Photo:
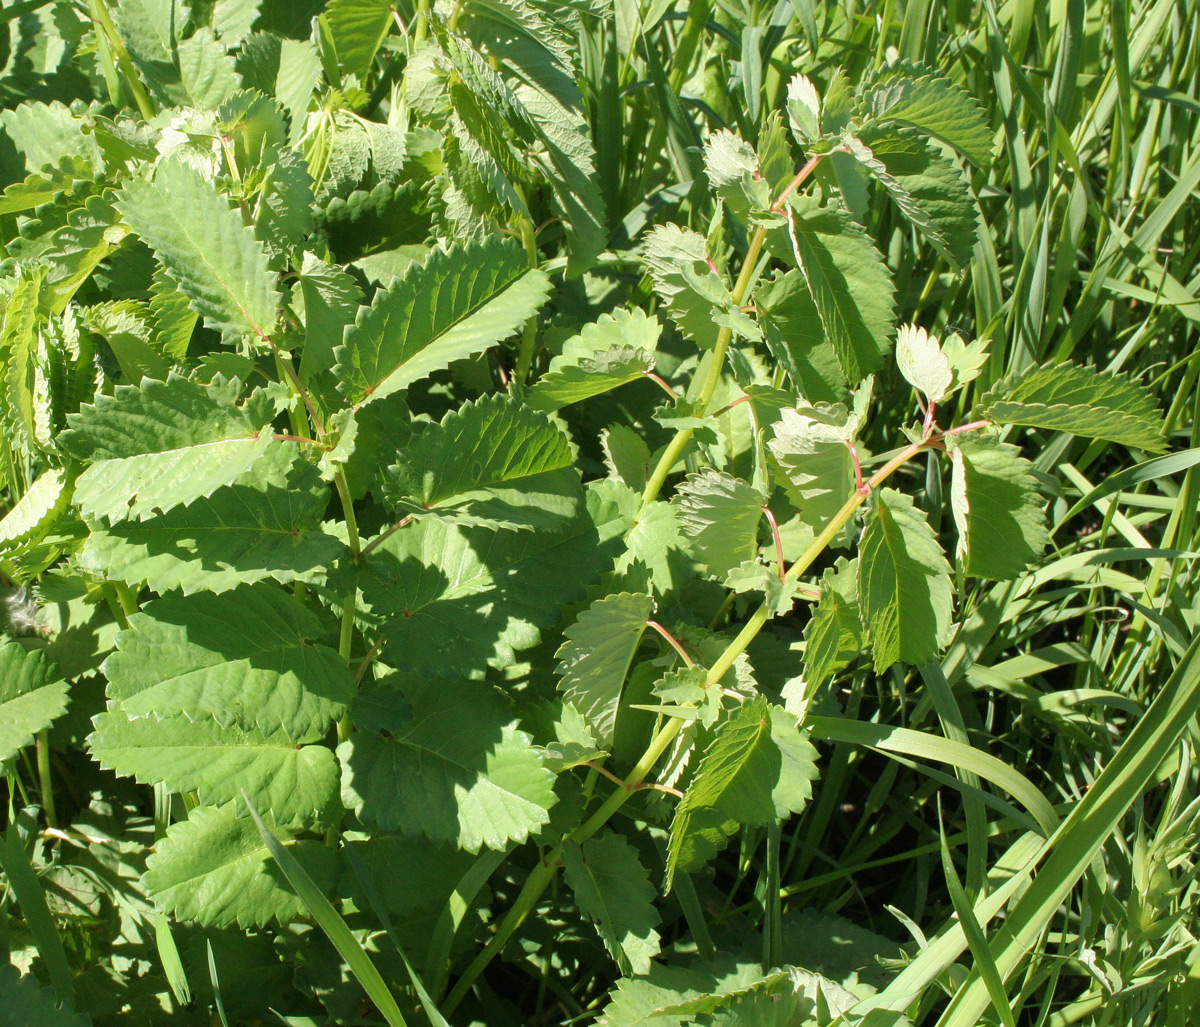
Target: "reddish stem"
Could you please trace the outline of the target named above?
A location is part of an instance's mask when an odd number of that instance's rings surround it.
[[[412,515],[408,515],[393,525],[366,545],[361,551],[359,555],[360,559],[366,556],[374,549],[393,534],[403,528],[413,520]]]
[[[966,432],[977,430],[988,427],[991,423],[989,420],[979,420],[944,431],[939,434],[938,438],[944,438]]]
[[[670,385],[662,377],[655,373],[650,371],[644,371],[644,375],[658,384],[673,400],[678,401],[678,395]]]
[[[869,494],[870,486],[864,483],[863,475],[861,465],[856,448],[849,440],[843,440],[850,452],[854,466],[856,483],[856,491],[863,496]]]
[[[655,621],[648,619],[645,624],[660,634],[672,647],[680,656],[688,668],[694,667],[694,663],[682,646],[662,625]]]
[[[770,525],[777,554],[777,569],[780,582],[784,581],[786,569],[782,543],[777,521],[769,507],[765,506],[762,509]]]

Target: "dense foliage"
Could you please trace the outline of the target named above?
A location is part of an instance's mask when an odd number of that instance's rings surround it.
[[[6,775],[0,1024],[124,1023],[772,1025],[1184,1024],[1200,994],[1195,884],[1197,644],[1195,249],[1195,11],[1189,2],[1039,5],[590,0],[298,0],[34,0],[5,7],[0,138],[1,573],[7,617],[0,649],[0,763]]]

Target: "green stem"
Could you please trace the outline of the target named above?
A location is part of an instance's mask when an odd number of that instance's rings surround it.
[[[53,781],[50,763],[50,753],[48,731],[44,729],[36,734],[36,758],[42,806],[45,814],[47,826],[52,829],[57,828],[57,819],[53,791]]]
[[[142,84],[137,71],[114,23],[104,0],[90,0],[94,18],[100,25],[109,46],[116,58],[131,94],[134,98],[142,118],[147,121],[153,118],[156,112]]]
[[[526,384],[532,364],[536,342],[537,314],[527,320],[524,327],[518,349],[514,377],[521,386]],[[531,220],[522,215],[517,220],[522,242],[526,251],[529,267],[536,270],[541,263],[537,247],[535,230]]]
[[[418,45],[426,39],[428,30],[428,20],[429,0],[417,0],[416,9],[416,24],[414,30],[414,40]]]

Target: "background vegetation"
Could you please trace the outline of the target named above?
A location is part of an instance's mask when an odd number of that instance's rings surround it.
[[[704,176],[703,144],[722,128],[755,143],[801,72],[827,97],[900,60],[936,68],[976,100],[992,135],[992,160],[964,166],[980,217],[961,271],[903,218],[882,188],[861,193],[860,217],[892,274],[898,320],[989,344],[979,381],[949,404],[965,417],[975,399],[1012,371],[1063,360],[1131,374],[1150,388],[1165,415],[1166,455],[1043,429],[1023,435],[1053,531],[1047,551],[1025,575],[999,583],[958,576],[957,633],[941,660],[875,673],[866,656],[837,671],[819,710],[869,726],[857,739],[822,739],[814,800],[777,830],[743,826],[726,849],[657,905],[664,960],[774,954],[844,986],[859,1002],[841,1023],[967,1026],[982,1022],[1047,1026],[1193,1023],[1200,999],[1196,633],[1200,604],[1194,558],[1200,547],[1198,124],[1200,12],[1193,0],[770,2],[619,0],[568,3],[559,43],[572,57],[596,162],[583,185],[553,163],[511,170],[529,217],[480,201],[467,154],[431,129],[453,89],[423,66],[418,45],[438,23],[410,4],[234,2],[171,4],[21,0],[0,10],[2,229],[8,302],[20,289],[17,265],[85,253],[65,276],[103,373],[100,392],[167,367],[245,373],[215,328],[189,324],[174,351],[161,321],[139,327],[134,306],[151,295],[123,290],[150,254],[107,235],[102,209],[114,197],[84,146],[59,149],[61,123],[91,117],[108,159],[120,144],[136,159],[220,77],[188,76],[188,40],[227,40],[233,74],[289,98],[289,142],[322,179],[304,248],[350,270],[368,292],[424,257],[431,239],[471,235],[479,217],[512,233],[557,286],[552,300],[513,340],[410,391],[407,404],[419,415],[539,377],[567,338],[612,309],[659,309],[641,251],[648,228],[668,221],[698,230],[738,268],[747,240],[719,208]],[[438,1003],[451,993],[450,1023],[710,1023],[732,999],[664,1013],[632,988],[622,1009],[608,1004],[621,968],[559,882],[549,887],[507,945],[483,949],[538,867],[533,845],[458,861],[448,873],[476,875],[444,904],[455,920],[447,938],[436,910],[389,896],[390,924],[349,864],[332,894],[355,935],[338,956],[333,912],[260,929],[172,922],[149,901],[141,877],[148,848],[182,812],[180,799],[102,769],[83,744],[106,700],[98,667],[138,600],[137,589],[88,578],[76,563],[85,527],[25,531],[9,517],[2,546],[10,634],[27,650],[45,649],[70,683],[70,708],[36,739],[14,737],[7,772],[0,949],[54,993],[0,967],[0,1023],[381,1023],[384,1013],[353,952],[360,943],[374,956],[409,1021],[439,1023]],[[607,475],[600,430],[621,422],[658,451],[676,428],[654,421],[659,387],[646,380],[578,407],[569,418],[585,477]],[[1049,838],[940,740],[972,745],[1023,777],[1070,828]],[[890,362],[876,378],[876,411],[858,440],[869,472],[915,415],[911,390]],[[750,649],[760,677],[781,685],[796,674],[808,607],[801,604]],[[419,846],[359,856],[397,893],[417,894],[445,868]],[[935,529],[952,538],[950,484],[931,452],[901,474]],[[369,171],[336,163],[349,112],[404,136],[397,163],[388,171],[387,139],[372,136]],[[15,428],[5,430],[5,509],[14,508],[47,466]],[[488,679],[535,699],[553,669],[554,644]],[[646,865],[661,869],[667,834],[654,810],[621,816]],[[681,391],[693,380],[695,347],[669,331],[660,344],[657,373]],[[538,6],[468,1],[438,9],[446,22],[497,11],[533,20]],[[766,1000],[738,1007],[729,1023],[790,1024]],[[560,215],[572,195],[603,198],[604,224]],[[670,986],[726,996],[741,986],[715,971]],[[179,21],[159,56],[150,51],[165,8]],[[842,1010],[815,1004],[804,1022],[834,1023]],[[313,54],[308,92],[287,79]],[[11,365],[17,330],[8,318],[0,349]],[[397,955],[422,940],[415,978]],[[722,609],[735,629],[751,609],[740,600]],[[20,392],[8,391],[6,425],[21,417]]]

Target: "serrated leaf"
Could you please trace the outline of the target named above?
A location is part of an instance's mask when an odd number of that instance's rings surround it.
[[[944,75],[916,62],[898,61],[879,70],[862,88],[857,106],[860,116],[876,122],[893,123],[914,128],[956,149],[976,165],[984,166],[991,160],[993,147],[992,133],[976,101]]]
[[[841,404],[783,410],[779,421],[773,425],[768,447],[779,469],[782,485],[796,507],[803,522],[819,530],[837,513],[853,492],[856,482],[853,455],[848,444],[857,428],[856,419]]]
[[[214,0],[210,25],[214,32],[226,47],[231,48],[241,43],[250,32],[253,25],[258,18],[262,0]]]
[[[791,985],[789,972],[778,971],[765,978],[760,963],[737,963],[732,957],[723,955],[713,964],[697,963],[688,967],[655,963],[645,977],[626,977],[619,981],[599,1022],[608,1027],[679,1027],[696,1023],[699,1016],[726,1006],[737,996],[766,987]]]
[[[0,552],[32,540],[50,526],[65,504],[65,495],[69,494],[63,472],[58,469],[50,469],[41,474],[0,521]]]
[[[335,350],[340,389],[350,402],[358,404],[381,398],[402,389],[457,360],[483,351],[514,332],[540,308],[549,293],[548,279],[542,271],[529,269],[522,246],[510,240],[490,236],[487,240],[433,251],[422,264],[414,265],[385,290],[379,290],[370,308],[362,308],[354,326],[346,331],[344,344]]]
[[[102,767],[146,784],[164,783],[171,792],[195,792],[202,805],[222,805],[235,802],[244,789],[257,809],[269,810],[280,826],[312,823],[329,805],[337,793],[338,772],[334,753],[324,745],[298,745],[281,732],[269,735],[232,726],[221,726],[211,719],[180,717],[131,719],[117,708],[94,717],[94,730],[87,740],[89,750]]]
[[[293,446],[272,449],[237,481],[187,505],[146,520],[122,522],[107,528],[94,526],[79,557],[81,566],[106,578],[134,585],[143,582],[158,593],[178,589],[186,595],[203,589],[216,593],[269,578],[281,583],[313,580],[342,554],[343,542],[319,529],[329,501],[329,492],[316,469],[301,458]]]
[[[544,413],[501,396],[485,396],[447,414],[439,424],[426,427],[403,448],[400,461],[388,469],[384,492],[401,515],[437,516],[467,524],[504,528],[562,529],[578,514],[582,500],[582,489],[569,437]]]
[[[217,40],[211,28],[201,27],[188,38],[177,43],[175,55],[182,86],[190,106],[201,111],[214,111],[240,88],[240,84],[233,57],[226,53],[226,44]]]
[[[251,817],[237,817],[231,805],[217,809],[201,806],[191,811],[187,820],[172,824],[149,857],[143,883],[157,905],[184,922],[196,922],[205,926],[223,927],[235,922],[243,928],[266,926],[274,920],[285,925],[305,912],[304,906],[274,863]],[[295,840],[278,828],[271,831],[282,841],[324,891],[331,888],[336,872],[336,853],[318,840]]]
[[[77,480],[75,498],[87,515],[112,521],[148,517],[206,495],[246,473],[273,444],[269,426],[275,408],[254,399],[237,406],[238,383],[216,382],[208,387],[173,375],[165,382],[144,378],[140,386],[117,386],[112,396],[97,395],[95,402],[66,417],[71,429],[58,437],[59,448],[90,465]]]
[[[0,124],[17,151],[24,159],[26,173],[38,172],[48,168],[59,168],[65,157],[69,162],[78,159],[95,172],[102,172],[105,166],[101,151],[93,134],[86,130],[84,119],[76,116],[62,101],[55,100],[49,103],[26,101],[14,107],[0,111]]]
[[[601,432],[601,443],[605,456],[605,464],[610,476],[639,493],[644,489],[652,469],[652,456],[648,447],[640,435],[630,427],[622,424],[613,424]]]
[[[994,437],[975,434],[951,437],[947,441],[952,463],[951,503],[959,537],[959,551],[966,574],[996,580],[1008,580],[1018,576],[1040,556],[1049,540],[1044,509],[1032,463],[1021,456],[1018,448],[1001,442]]]
[[[328,28],[336,48],[339,64],[343,72],[355,75],[365,81],[377,51],[392,23],[392,5],[389,0],[331,0],[321,17]]]
[[[352,674],[335,650],[311,641],[325,632],[316,616],[279,587],[257,583],[218,596],[204,591],[188,597],[170,596],[154,600],[129,619],[129,628],[117,635],[117,650],[104,661],[109,694],[130,717],[205,714],[223,725],[235,724],[267,733],[283,730],[294,742],[314,741],[343,713],[355,690]]]
[[[335,362],[334,350],[341,343],[346,326],[353,323],[362,301],[362,292],[354,277],[336,265],[321,260],[312,254],[305,252],[298,277],[303,302],[305,341],[300,363],[300,375],[303,381],[310,381],[316,374],[333,366]]]
[[[552,359],[546,373],[537,382],[526,397],[527,403],[535,408],[550,411],[603,393],[640,378],[654,367],[654,353],[661,330],[661,324],[638,308],[630,310],[619,308],[610,314],[605,314],[563,344],[562,352]]]
[[[723,576],[741,563],[752,558],[757,548],[758,527],[766,501],[760,492],[748,483],[725,472],[707,470],[689,476],[681,483],[672,502],[678,510],[679,523],[691,542],[692,551],[714,576]]]
[[[31,973],[22,974],[14,965],[0,963],[0,1027],[90,1027],[92,1021],[90,1017],[64,1006],[51,988],[42,988],[36,977]]]
[[[1162,420],[1153,397],[1147,389],[1130,376],[1069,364],[1030,366],[1009,376],[992,387],[979,403],[983,415],[999,424],[1013,424],[1103,439],[1155,453],[1165,451],[1167,444],[1161,435]]]
[[[873,494],[875,499],[859,545],[858,589],[861,611],[872,645],[877,674],[899,661],[915,666],[932,661],[950,638],[952,607],[951,569],[923,512],[915,507],[911,498],[888,487]]]
[[[677,871],[691,872],[700,868],[720,849],[739,824],[765,826],[802,809],[811,796],[811,781],[817,777],[815,765],[816,752],[798,726],[796,718],[779,707],[772,707],[763,696],[758,696],[740,706],[718,730],[672,820],[667,854],[667,881],[669,887]]]
[[[789,82],[787,90],[787,108],[791,130],[802,146],[807,146],[821,138],[821,98],[815,86],[809,78],[802,74],[795,74]]]
[[[884,187],[903,214],[956,270],[960,270],[968,264],[976,241],[977,223],[976,209],[963,173],[932,144],[922,140],[912,132],[887,132],[865,129],[860,139],[848,135],[845,141],[851,155]]]
[[[617,961],[623,975],[648,973],[652,958],[660,952],[660,937],[653,927],[661,921],[653,902],[656,893],[634,847],[620,835],[606,830],[579,845],[569,841],[563,848],[564,875],[574,894],[580,913],[595,924],[610,954]]]
[[[927,400],[934,403],[940,402],[951,390],[954,380],[954,375],[949,360],[942,352],[938,340],[927,333],[925,329],[914,325],[902,325],[897,335],[896,350],[897,366],[908,383],[926,396]]]
[[[199,316],[191,307],[187,295],[180,291],[174,281],[161,267],[155,272],[149,304],[149,310],[153,327],[153,336],[157,349],[170,358],[181,362],[185,357]]]
[[[299,244],[312,232],[314,224],[312,212],[313,199],[312,180],[303,157],[291,149],[276,145],[264,159],[256,206],[255,230],[257,237],[265,242],[277,253],[286,253]],[[274,157],[273,162],[267,163],[270,157]]]
[[[638,504],[636,494],[627,495],[633,508],[632,516],[638,517],[625,539],[625,552],[617,561],[616,570],[623,574],[639,563],[649,571],[649,586],[656,595],[668,595],[694,578],[694,570],[689,541],[683,532],[677,509],[671,503],[655,500],[637,514]]]
[[[183,30],[188,14],[187,6],[180,0],[127,0],[116,7],[116,22],[121,31],[122,39],[134,55],[144,61],[172,61],[178,34]]]
[[[489,661],[511,661],[513,651],[528,648],[540,640],[540,629],[560,620],[563,605],[577,600],[623,548],[621,538],[629,524],[619,505],[597,490],[588,490],[585,511],[563,532],[496,532],[482,528],[466,528],[436,519],[423,519],[391,535],[364,560],[359,582],[366,610],[385,640],[388,664],[428,676],[457,677],[478,674]]]
[[[822,324],[823,332],[836,355],[846,382],[855,383],[880,368],[890,347],[894,324],[894,289],[892,278],[877,249],[865,231],[851,219],[849,213],[833,204],[819,206],[813,198],[793,193],[788,197],[788,226],[768,231],[768,241],[775,255],[795,262],[803,274]]]
[[[778,363],[788,374],[797,390],[811,403],[836,401],[846,396],[847,380],[836,352],[825,334],[824,327],[803,273],[797,268],[775,276],[758,288],[754,297],[767,348]]]
[[[395,732],[357,732],[337,749],[342,765],[342,799],[363,822],[385,831],[399,830],[408,835],[422,834],[436,842],[450,842],[473,853],[483,846],[501,851],[512,841],[521,842],[549,820],[549,810],[556,800],[552,774],[527,735],[517,730],[513,718],[482,684],[461,681],[421,683],[399,698],[412,709],[411,718]]]
[[[778,616],[788,612],[792,609],[798,589],[798,582],[782,580],[777,568],[762,563],[755,559],[745,561],[727,572],[724,578],[724,585],[736,593],[759,591],[763,593],[773,616]]]
[[[746,141],[727,129],[721,129],[710,136],[704,148],[705,173],[711,186],[716,190],[741,182],[744,176],[753,176],[759,172],[757,156],[754,150]]]
[[[719,327],[713,319],[714,306],[723,310],[732,307],[732,300],[723,282],[707,264],[707,248],[705,238],[697,233],[673,224],[657,226],[646,235],[643,244],[643,257],[657,293],[663,300],[668,312],[683,333],[703,348],[710,348],[714,345]]]
[[[591,604],[564,633],[565,641],[556,653],[559,692],[582,713],[602,748],[610,748],[613,742],[625,679],[654,609],[654,601],[647,595],[623,593],[601,599]]]
[[[857,561],[839,560],[836,568],[829,568],[822,577],[819,601],[805,630],[804,678],[810,694],[836,672],[853,662],[863,651],[864,638],[857,594]]]
[[[230,204],[200,172],[177,159],[166,159],[158,164],[154,181],[132,180],[123,187],[116,204],[125,220],[150,247],[208,325],[219,330],[267,337],[274,331],[279,297],[274,275],[269,270],[265,248]]]
[[[39,650],[28,651],[16,641],[0,645],[0,765],[5,763],[33,741],[36,733],[44,729],[65,712],[69,701],[69,686]]]

